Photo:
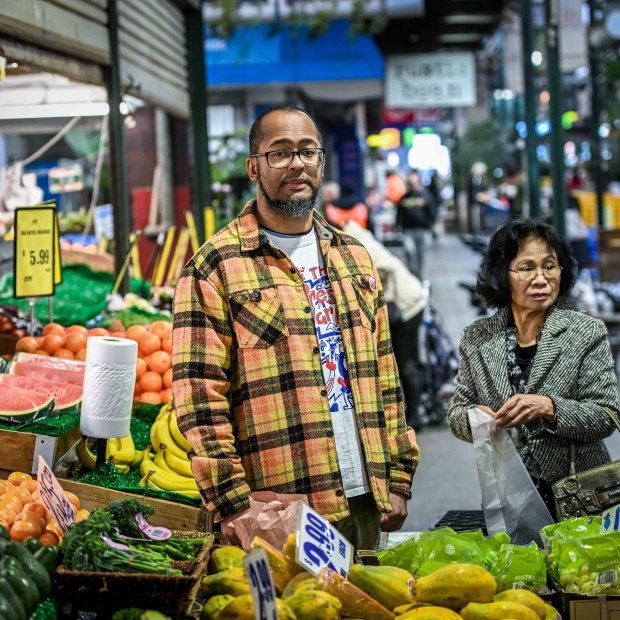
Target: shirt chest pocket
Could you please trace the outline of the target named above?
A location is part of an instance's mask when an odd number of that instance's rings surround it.
[[[262,289],[255,289],[232,294],[229,298],[229,302],[237,343],[240,348],[267,348],[288,335],[286,320],[280,299],[276,287]]]
[[[360,324],[373,332],[375,328],[375,309],[377,290],[376,277],[372,274],[367,275],[361,274],[353,276],[349,279],[354,297],[354,305],[357,306],[357,313],[359,317]]]

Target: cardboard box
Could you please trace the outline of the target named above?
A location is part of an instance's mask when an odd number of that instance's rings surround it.
[[[561,614],[564,620],[620,620],[620,596],[607,596],[603,595],[595,597],[577,594],[565,593],[559,593],[557,601],[557,607]]]
[[[17,471],[32,474],[36,474],[38,459],[39,455],[43,456],[51,468],[61,456],[81,438],[80,428],[76,427],[59,436],[53,436],[0,429],[0,444],[2,448],[0,452],[0,477],[5,478],[12,472]]]
[[[65,479],[58,479],[64,490],[72,492],[79,497],[82,507],[89,511],[107,506],[110,502],[130,498],[134,498],[149,504],[155,508],[155,514],[148,519],[152,525],[165,527],[175,530],[210,532],[212,528],[212,521],[210,513],[204,509],[170,501],[135,494]]]

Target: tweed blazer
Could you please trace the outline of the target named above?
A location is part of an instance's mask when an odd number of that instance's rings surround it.
[[[527,446],[532,456],[540,464],[543,479],[550,484],[569,473],[569,450],[571,439],[576,443],[576,470],[580,471],[609,462],[611,458],[602,440],[616,430],[607,412],[612,410],[617,416],[620,409],[614,364],[604,322],[580,312],[553,306],[548,312],[539,337],[537,352],[533,362],[527,388],[528,393],[547,396],[555,402],[556,419],[553,423],[540,419],[518,427],[522,439],[517,446],[522,457]],[[460,439],[473,442],[467,412],[471,406],[484,405],[496,412],[513,394],[508,373],[506,354],[506,330],[511,314],[510,308],[504,308],[489,317],[478,320],[464,330],[460,345],[461,366],[455,382],[455,392],[448,414],[448,423],[453,434]]]

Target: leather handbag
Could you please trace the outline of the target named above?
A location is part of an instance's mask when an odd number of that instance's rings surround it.
[[[576,448],[573,440],[570,446],[570,464],[569,475],[554,482],[551,487],[555,500],[556,511],[558,519],[563,520],[571,517],[599,515],[605,510],[620,503],[620,460],[619,460],[577,473],[575,464],[576,458]],[[614,413],[607,412],[620,433],[620,423]]]

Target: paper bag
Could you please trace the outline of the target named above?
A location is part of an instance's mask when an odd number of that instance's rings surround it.
[[[506,429],[494,429],[495,418],[477,408],[471,408],[468,413],[472,433],[486,525],[489,536],[501,531],[507,531],[513,544],[524,545],[534,541],[541,543],[539,530],[554,521],[536,488]]]
[[[277,548],[281,550],[288,535],[297,530],[301,502],[308,504],[307,496],[302,494],[279,494],[269,491],[258,491],[250,495],[250,509],[228,525],[233,527],[240,541],[242,548],[247,551],[254,537],[259,536]]]

